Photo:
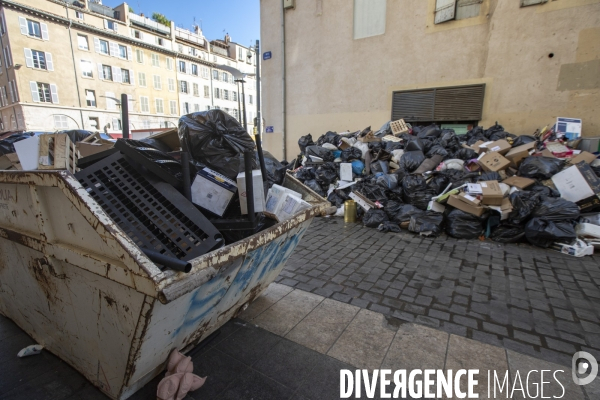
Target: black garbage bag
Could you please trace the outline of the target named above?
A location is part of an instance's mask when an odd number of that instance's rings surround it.
[[[337,208],[341,207],[344,203],[345,201],[343,197],[339,194],[337,190],[333,190],[327,197],[327,199],[331,204]]]
[[[427,158],[430,158],[435,155],[439,155],[445,158],[449,155],[448,150],[447,150],[441,145],[437,144],[432,146],[426,154]]]
[[[446,217],[446,225],[445,230],[447,234],[455,238],[466,239],[476,239],[483,233],[485,219],[462,211],[458,209],[454,209],[448,213]]]
[[[426,211],[419,209],[412,205],[408,204],[401,204],[401,206],[397,208],[397,212],[392,217],[390,214],[390,220],[396,223],[400,224],[405,222],[409,222],[412,216],[418,216],[424,214]]]
[[[188,151],[193,159],[222,174],[231,179],[235,180],[239,172],[243,170],[243,153],[255,149],[255,143],[247,132],[234,117],[219,109],[213,109],[206,111],[193,113],[180,117],[178,132],[183,151]],[[254,170],[258,166],[253,158]]]
[[[323,135],[318,139],[316,145],[321,146],[326,143],[332,144],[333,145],[337,147],[339,145],[341,138],[342,137],[335,132],[329,131],[324,135]]]
[[[81,141],[93,134],[93,132],[85,130],[62,130],[64,131],[60,131],[57,133],[63,134],[67,134],[70,140],[74,143],[76,143]],[[171,151],[170,149],[166,151]],[[158,149],[162,151],[164,150]]]
[[[282,185],[285,179],[287,167],[279,162],[272,154],[267,151],[263,151],[263,156],[265,164],[267,175],[267,179],[269,183],[269,188],[273,184]],[[258,154],[256,152],[256,162],[259,163]]]
[[[483,172],[477,179],[477,181],[490,181],[494,180],[500,182],[502,181],[502,178],[498,172],[491,171],[489,172]]]
[[[467,148],[461,148],[453,154],[452,158],[456,159],[460,159],[466,161],[478,158],[478,154],[473,149]]]
[[[527,221],[540,202],[540,195],[534,192],[521,191],[510,194],[509,199],[512,205],[513,209],[509,214],[508,218],[508,222],[514,225],[520,225]]]
[[[371,142],[367,144],[367,145],[373,156],[385,148],[385,143],[383,142]]]
[[[577,204],[562,198],[542,197],[541,201],[531,214],[533,218],[543,218],[550,221],[569,221],[576,220],[580,215],[580,210]]]
[[[489,137],[488,136],[489,141],[495,141],[510,138],[516,138],[516,135],[514,135],[508,132],[504,131],[500,131],[492,133]]]
[[[314,145],[312,146],[308,146],[306,149],[306,153],[305,153],[307,157],[313,156],[321,158],[325,162],[329,162],[334,161],[335,158],[332,151],[322,147],[320,146]]]
[[[418,134],[419,139],[420,138],[424,138],[429,137],[434,138],[434,139],[439,137],[442,131],[441,130],[437,125],[433,124],[426,127],[422,128]]]
[[[342,149],[341,158],[343,162],[349,162],[353,160],[360,160],[362,157],[362,151],[356,147],[351,146],[343,150]]]
[[[531,186],[530,186],[523,190],[539,193],[541,196],[552,197],[560,197],[560,193],[556,190],[544,185],[537,183]]]
[[[404,204],[400,201],[394,200],[390,200],[385,204],[384,209],[390,221],[394,221],[395,216],[399,213],[401,209]]]
[[[4,139],[0,140],[0,155],[15,153],[14,143],[27,139],[33,136],[35,134],[31,132],[26,132],[22,133],[16,134],[11,135]]]
[[[304,183],[307,180],[315,179],[315,174],[313,169],[311,168],[301,168],[296,171],[295,175],[296,179],[297,179]]]
[[[332,162],[324,163],[317,168],[315,172],[316,179],[320,186],[324,188],[328,188],[330,184],[335,182],[338,178],[338,168],[336,164]]]
[[[162,142],[156,139],[148,138],[143,138],[145,139],[141,139],[138,141],[147,144],[148,146],[166,153],[173,151],[169,146]]]
[[[385,188],[375,183],[366,183],[355,188],[355,190],[362,194],[368,199],[374,202],[378,201],[379,202],[383,203],[388,200]]]
[[[507,223],[503,223],[491,231],[490,239],[496,242],[503,243],[515,243],[519,242],[523,240],[525,236],[525,227],[522,225],[514,225]]]
[[[326,192],[319,184],[316,179],[309,179],[304,182],[304,185],[308,187],[314,191],[322,197],[326,197]]]
[[[387,174],[389,171],[389,166],[387,161],[375,161],[370,164],[370,169],[372,174],[376,174],[380,173]]]
[[[384,188],[389,190],[393,190],[397,188],[398,186],[398,176],[395,174],[378,174],[377,178],[376,183]]]
[[[451,182],[449,176],[443,173],[435,173],[432,179],[428,182],[428,187],[437,195],[441,194]]]
[[[404,148],[404,144],[402,142],[386,141],[385,140],[385,145],[384,150],[391,153],[394,150],[402,149]]]
[[[521,135],[516,137],[516,138],[513,142],[513,147],[515,147],[519,146],[533,142],[536,142],[537,140],[534,136],[526,135]]]
[[[425,150],[425,145],[424,141],[419,138],[415,138],[413,137],[406,145],[404,150],[408,152],[413,151],[419,151],[424,152]]]
[[[419,215],[413,215],[410,220],[408,230],[414,233],[418,233],[427,236],[431,236],[435,237],[440,235],[442,233],[443,229],[444,218],[443,214],[431,211],[428,211],[423,214]]]
[[[410,204],[422,210],[426,210],[431,198],[437,195],[434,189],[430,188],[427,184],[425,178],[417,175],[410,175],[405,177],[402,183],[403,195],[403,199],[406,204]]]
[[[525,225],[525,236],[530,243],[537,246],[545,248],[549,247],[556,242],[567,244],[571,244],[575,241],[577,236],[572,223],[564,221],[552,221],[542,218],[533,218]]]
[[[388,135],[392,135],[392,132],[390,124],[391,124],[391,121],[389,121],[382,125],[381,127],[378,131],[374,133],[375,136],[380,138],[385,136]]]
[[[385,221],[378,226],[377,230],[386,233],[388,232],[399,233],[401,232],[399,225],[390,221]]]
[[[534,179],[545,180],[550,178],[561,170],[565,162],[557,158],[537,156],[529,156],[524,159],[519,166],[518,175],[524,177]]]
[[[492,134],[500,132],[503,132],[504,130],[503,126],[499,125],[496,121],[495,125],[491,126],[491,127],[484,131],[484,135],[489,138]]]
[[[591,166],[592,169],[596,175],[596,176],[600,177],[600,165],[596,166]],[[1,153],[1,148],[0,150],[0,155]]]
[[[393,189],[389,189],[385,192],[388,199],[391,200],[402,202],[402,193],[403,195],[402,187],[399,185]]]
[[[407,170],[405,171],[411,172],[415,171],[425,160],[425,156],[422,151],[405,151],[400,160],[400,169]]]
[[[376,228],[384,222],[389,220],[384,210],[373,208],[367,211],[363,217],[363,222],[364,226],[372,228]]]
[[[314,145],[313,138],[312,140],[312,136],[309,132],[309,134],[301,137],[298,141],[298,143],[301,153],[304,154],[306,150],[306,147]]]

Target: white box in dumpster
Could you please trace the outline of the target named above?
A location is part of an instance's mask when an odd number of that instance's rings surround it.
[[[0,207],[0,313],[11,319],[37,342],[72,366],[112,399],[126,399],[164,370],[165,362],[172,348],[188,351],[238,313],[243,306],[256,298],[279,274],[315,215],[319,215],[329,206],[328,202],[290,176],[286,177],[285,186],[300,193],[311,204],[311,208],[286,221],[245,239],[191,260],[193,267],[189,274],[159,269],[113,221],[70,173],[63,171],[12,172],[0,171],[0,189],[5,207]]]
[[[263,212],[265,209],[265,199],[262,175],[261,170],[253,170],[252,172],[254,207],[255,212]],[[240,172],[237,177],[237,185],[242,215],[248,214],[246,196],[247,198],[246,189],[246,183],[245,172]]]
[[[223,216],[231,200],[237,191],[237,187],[235,182],[220,174],[208,168],[202,168],[198,173],[191,187],[192,202],[209,211],[214,213],[219,216]]]

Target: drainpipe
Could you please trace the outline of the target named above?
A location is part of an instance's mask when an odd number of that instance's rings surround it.
[[[282,19],[282,118],[283,122],[282,131],[282,147],[283,159],[287,160],[286,148],[287,134],[286,130],[287,126],[286,103],[286,67],[285,32],[285,11],[283,3],[283,0],[281,1]]]
[[[76,67],[76,63],[75,59],[72,39],[71,28],[72,22],[68,14],[68,7],[65,7],[66,15],[67,19],[69,19],[69,25],[68,27],[70,43],[74,71],[76,88],[77,92],[79,107],[80,114],[82,125],[81,129],[85,129],[85,124],[83,115],[82,108],[81,96],[79,87],[78,78]]]

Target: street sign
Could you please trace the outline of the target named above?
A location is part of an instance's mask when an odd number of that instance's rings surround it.
[[[271,59],[272,55],[271,51],[267,51],[269,52],[264,52],[263,55],[263,60],[267,60]]]
[[[272,126],[266,126],[266,133],[273,133],[274,131],[274,127]]]

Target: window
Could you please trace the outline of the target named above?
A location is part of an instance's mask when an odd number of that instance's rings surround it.
[[[159,75],[154,75],[153,77],[154,89],[159,90],[161,90],[162,89],[161,78]]]
[[[156,100],[155,98],[156,113],[159,114],[163,114],[164,112],[163,104],[163,100],[159,98],[157,98]]]
[[[215,70],[213,70],[213,79],[215,80],[219,80],[219,71]]]
[[[209,71],[207,67],[202,67],[202,78],[208,79],[209,75]]]
[[[8,82],[10,98],[11,99],[11,103],[17,102],[19,101],[18,96],[17,88],[16,84],[14,80],[12,80]]]
[[[480,14],[480,7],[483,0],[436,0],[436,5],[434,23],[437,24],[452,20],[458,20],[475,17]],[[545,0],[521,0],[521,6],[536,4],[541,2],[545,2]]]
[[[127,59],[128,58],[127,53],[127,47],[119,44],[118,47],[119,51],[118,56],[123,59]]]
[[[196,54],[196,49],[192,47],[190,47],[189,50],[189,54],[194,55],[192,56],[196,56],[197,52]]]
[[[26,63],[27,67],[47,70],[46,54],[50,54],[39,51],[25,48],[24,50],[25,54]]]
[[[232,91],[232,99],[233,101],[237,101],[237,93],[236,91]]]
[[[200,105],[198,104],[194,104],[194,112],[199,112],[200,110]]]
[[[89,50],[88,41],[88,39],[86,35],[82,35],[78,34],[77,36],[78,40],[78,48],[84,50]]]
[[[136,59],[138,63],[143,63],[144,61],[144,55],[142,50],[138,49],[136,49]]]
[[[198,65],[194,64],[191,64],[191,69],[192,75],[198,76]]]
[[[5,62],[7,67],[13,66],[12,65],[12,58],[10,48],[7,44],[7,46],[5,46],[3,50],[4,54]]]
[[[31,81],[30,84],[32,95],[32,100],[35,102],[54,103],[58,103],[58,98],[56,85],[44,83],[36,82]],[[11,92],[12,95],[12,89]]]
[[[95,107],[97,106],[96,102],[95,91],[91,90],[85,90],[86,98],[86,103],[88,107]]]
[[[223,93],[223,99],[225,100],[229,100],[229,90],[224,90]]]
[[[150,129],[150,127],[151,125],[149,120],[143,120],[142,123],[142,127],[146,129]]]
[[[184,73],[186,73],[186,63],[183,61],[179,61],[179,72]]]
[[[151,60],[152,66],[159,67],[160,67],[159,57],[158,54],[154,54],[154,52],[151,56]]]
[[[166,66],[168,70],[172,70],[173,68],[173,59],[169,57],[167,57],[166,60]]]
[[[219,88],[214,88],[214,98],[218,98],[216,99],[220,98],[220,93]]]
[[[79,11],[75,11],[75,17],[78,19],[82,20],[84,19],[84,15],[83,13]]]
[[[122,125],[121,120],[117,118],[113,118],[112,121],[112,129],[115,130],[122,130]]]
[[[253,95],[248,95],[249,104],[253,104]]]
[[[179,81],[180,91],[182,93],[188,93],[188,82],[184,81]]]
[[[177,113],[177,102],[174,100],[170,100],[169,104],[170,106],[170,114],[172,115],[176,115]]]
[[[199,85],[197,83],[193,83],[193,95],[195,96],[199,96]]]
[[[210,96],[210,89],[208,85],[204,85],[204,96],[205,98],[209,98]]]
[[[140,102],[141,112],[149,112],[149,101],[147,96],[140,96]]]
[[[190,113],[190,109],[189,104],[188,102],[184,102],[183,105],[183,114],[188,114]]]
[[[109,42],[105,40],[98,39],[98,46],[99,44],[98,51],[99,53],[107,55],[109,54]]]
[[[138,74],[138,82],[140,87],[146,87],[146,78],[145,73],[141,72],[140,72]]]
[[[132,29],[132,36],[137,39],[142,39],[143,37],[142,33],[138,30]]]
[[[122,84],[123,83],[131,84],[131,78],[130,71],[125,69],[121,69]]]
[[[386,12],[386,0],[354,0],[354,39],[359,39],[385,34]]]
[[[243,49],[240,47],[238,47],[238,60],[242,61],[244,60],[243,53]]]
[[[82,75],[85,77],[93,78],[92,65],[91,61],[81,60],[81,65]]]
[[[158,37],[156,37],[156,44],[162,46],[163,46],[163,39]]]
[[[178,45],[178,51],[179,53],[183,53],[183,45],[179,44]]]
[[[116,22],[108,20],[105,19],[105,28],[109,30],[115,31],[115,33],[118,29],[118,27],[116,23]]]
[[[35,21],[29,20],[27,20],[27,27],[29,36],[37,37],[38,38],[42,38],[41,33],[41,27],[40,23]]]
[[[213,55],[213,62],[215,62],[215,64],[218,60],[217,56],[215,55]]]
[[[222,78],[223,82],[228,82],[228,74],[225,72],[222,73]]]
[[[168,81],[168,90],[172,92],[176,91],[175,90],[175,80],[173,78],[169,78]]]
[[[6,29],[5,20],[3,15],[0,15],[0,34],[3,35],[6,33]],[[0,129],[0,130],[4,128],[3,127]],[[0,120],[1,121],[1,118]],[[0,123],[1,125],[1,122]]]
[[[67,129],[68,127],[68,119],[66,115],[54,115],[54,125],[55,129]]]
[[[102,77],[101,75],[100,79],[111,81],[113,80],[112,70],[111,66],[105,65],[101,65]]]
[[[237,119],[238,119],[238,111],[237,109],[233,109],[232,112],[233,116]]]

